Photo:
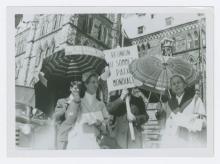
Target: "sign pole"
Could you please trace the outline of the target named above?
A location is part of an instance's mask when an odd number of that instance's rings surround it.
[[[129,126],[131,139],[133,141],[135,141],[135,137],[133,123],[131,122],[129,122]],[[127,114],[130,114],[131,112],[129,98],[127,95],[126,100],[126,108]],[[124,37],[123,28],[122,31],[122,47],[124,47]]]
[[[135,141],[135,137],[133,123],[131,122],[129,122],[129,126],[131,138],[132,141]],[[126,100],[126,108],[127,114],[130,114],[131,112],[129,98],[127,95]]]

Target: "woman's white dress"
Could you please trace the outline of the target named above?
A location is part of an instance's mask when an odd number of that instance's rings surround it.
[[[195,118],[199,115],[204,115],[206,114],[204,104],[203,104],[201,99],[196,95],[197,96],[194,96],[192,101],[186,106],[182,113],[178,113],[174,114],[172,111],[171,113],[168,118],[167,118],[165,127],[163,131],[161,132],[162,134],[161,147],[177,147],[175,148],[182,147],[199,147],[203,146],[203,143],[201,143],[198,138],[197,140],[195,137],[189,136],[189,138],[187,141],[182,138],[181,139],[178,135],[178,128],[181,127],[187,128],[189,132],[197,132],[201,131],[202,125],[200,121],[204,122],[204,120]]]
[[[68,142],[67,149],[99,149],[99,146],[96,140],[96,136],[95,133],[96,129],[93,125],[97,120],[102,121],[106,118],[108,118],[108,113],[107,111],[104,103],[96,99],[95,95],[91,95],[87,93],[86,93],[84,97],[81,101],[81,110],[75,125],[69,133],[68,138]]]

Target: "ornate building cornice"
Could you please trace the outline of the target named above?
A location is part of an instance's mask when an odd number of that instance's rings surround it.
[[[169,36],[176,35],[174,34],[186,31],[193,29],[195,29],[199,27],[199,21],[198,20],[184,24],[179,25],[174,27],[170,27],[170,28],[159,31],[152,33],[144,35],[139,37],[133,38],[131,40],[132,44],[141,44],[147,42],[151,40],[162,38]]]

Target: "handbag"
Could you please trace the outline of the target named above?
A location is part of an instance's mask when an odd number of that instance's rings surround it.
[[[110,135],[110,132],[109,127],[107,124],[105,128],[106,130],[105,132],[100,129],[100,133],[99,137],[98,135],[96,139],[101,149],[121,149],[121,148],[118,143],[116,139]]]
[[[98,138],[97,136],[97,141],[101,149],[121,149],[121,148],[118,144],[115,138],[105,134],[101,134]]]

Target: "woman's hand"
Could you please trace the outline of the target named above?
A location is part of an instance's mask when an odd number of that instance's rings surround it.
[[[110,71],[109,67],[105,67],[105,72],[102,73],[100,77],[102,80],[106,81],[110,76]]]

